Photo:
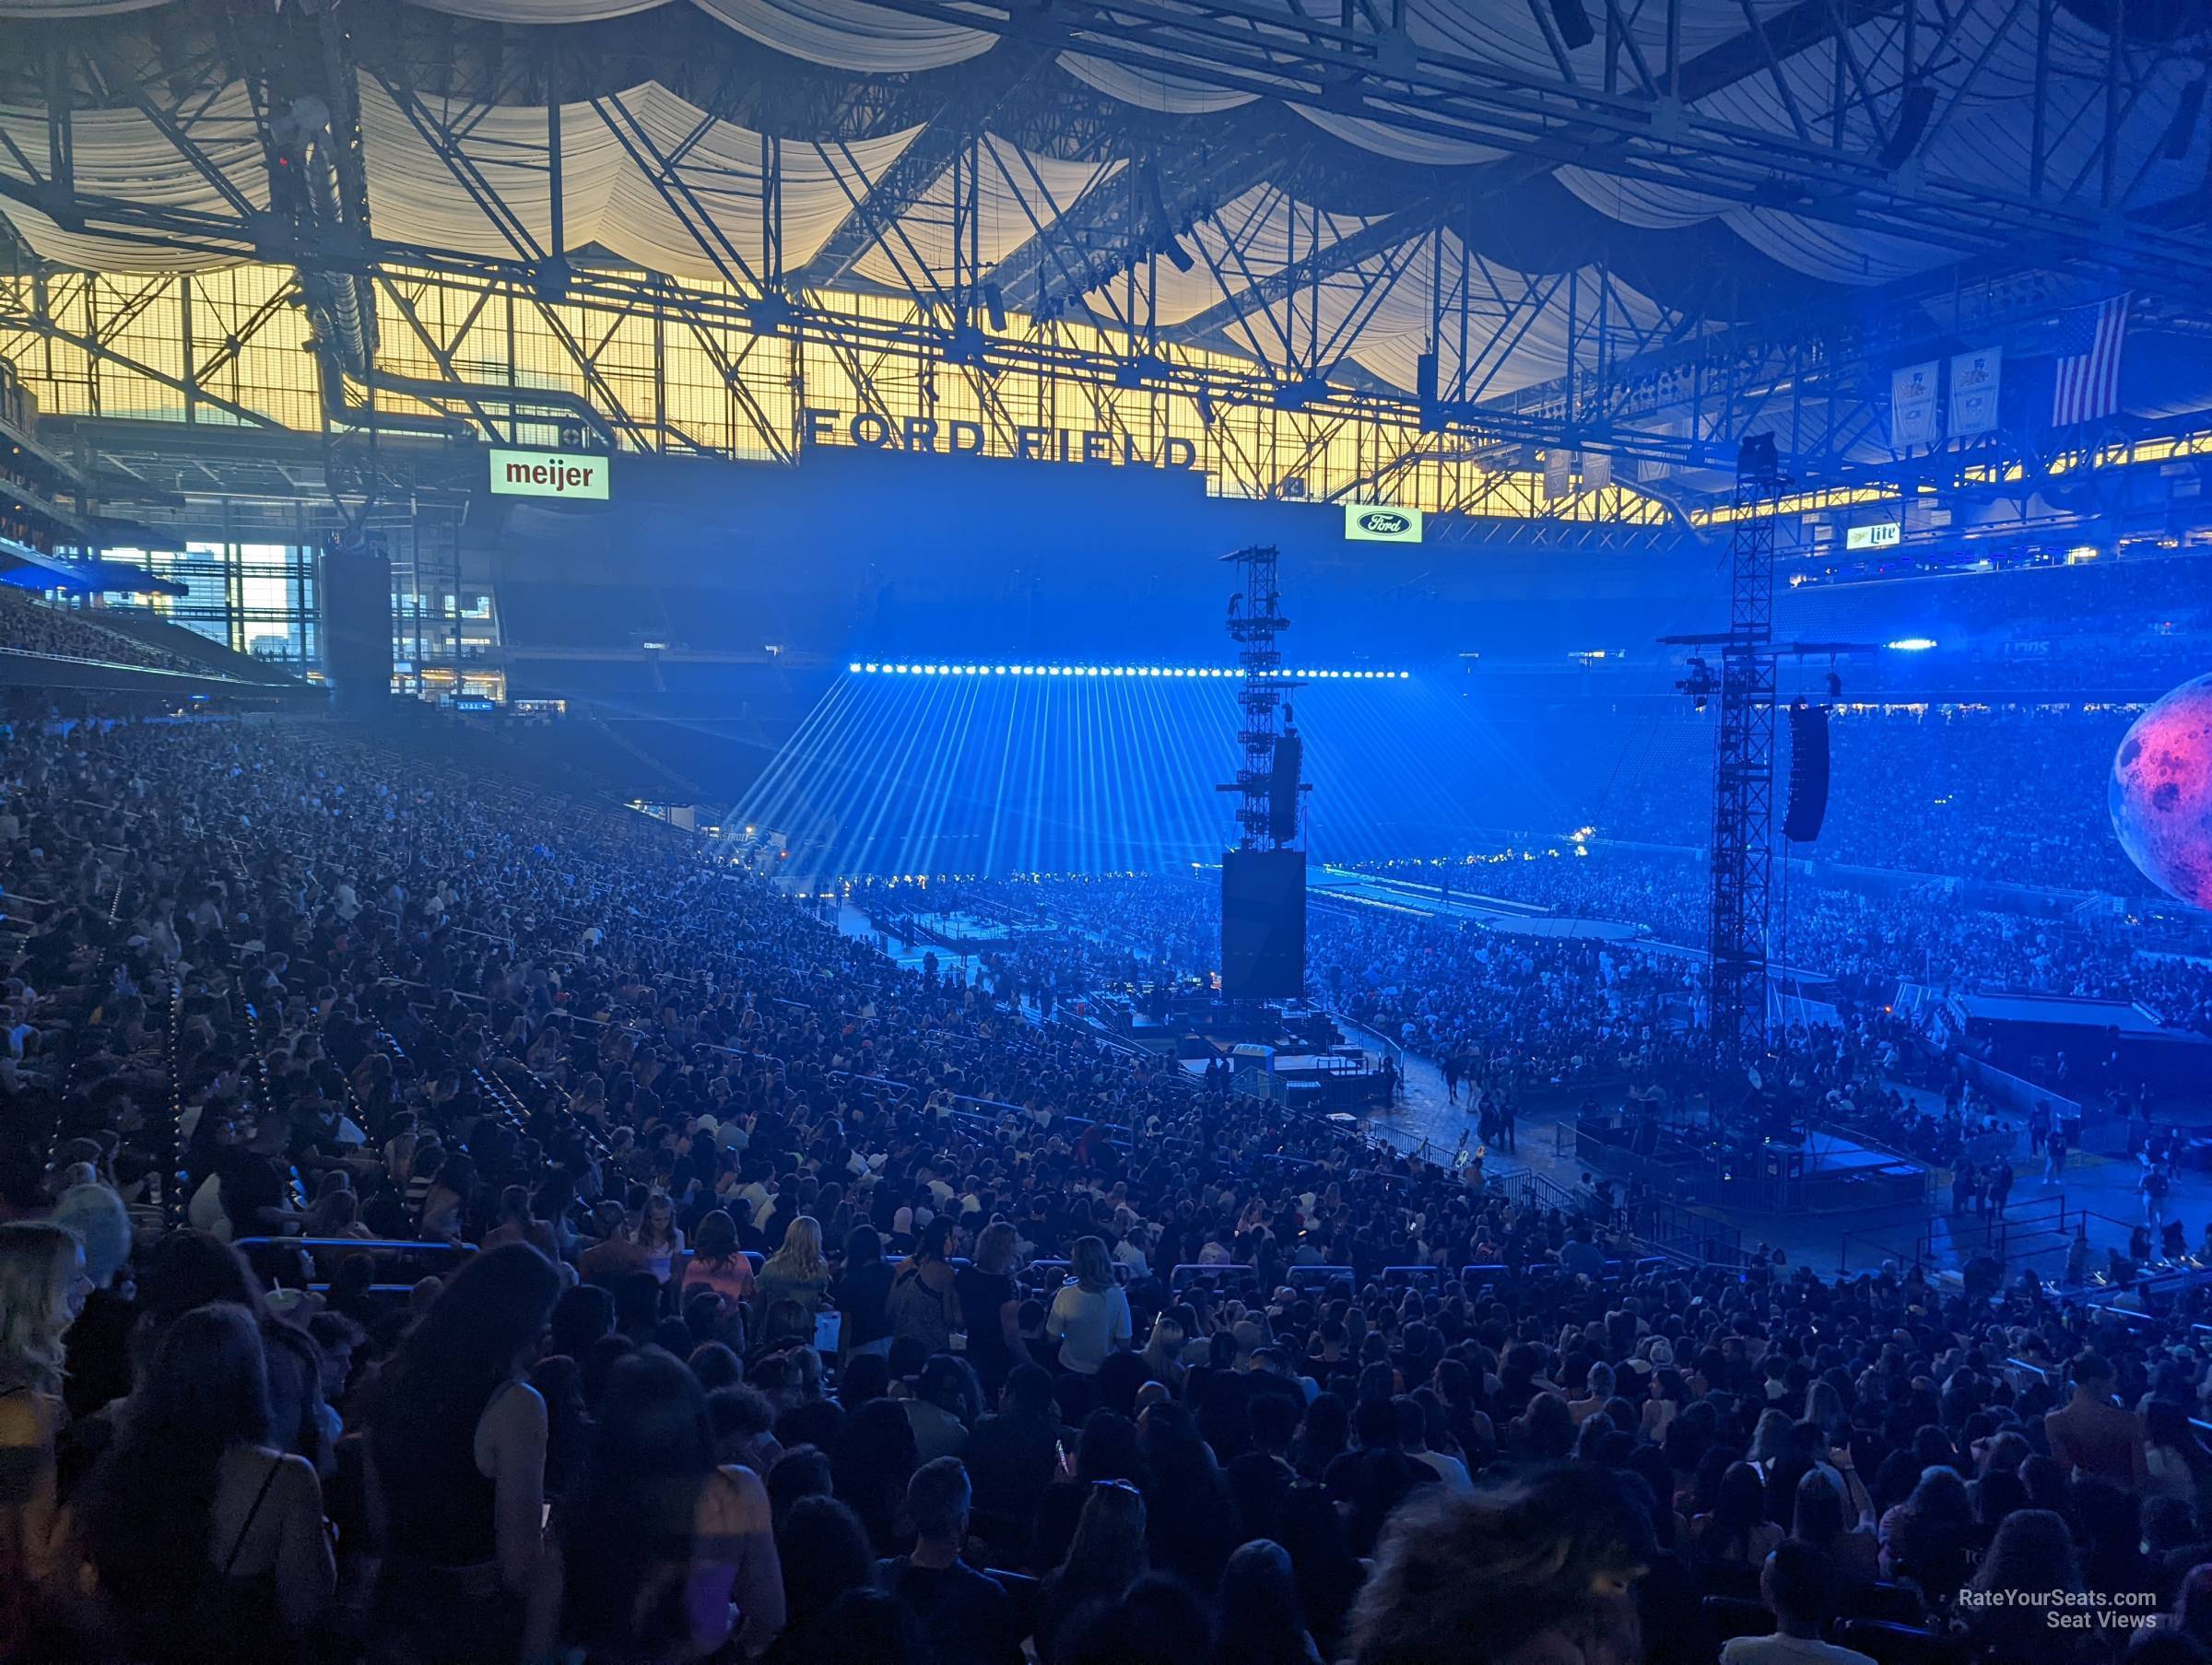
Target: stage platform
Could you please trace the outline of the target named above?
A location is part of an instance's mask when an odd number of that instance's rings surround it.
[[[1361,874],[1339,868],[1324,867],[1308,880],[1309,897],[1332,899],[1422,918],[1461,921],[1504,933],[1557,939],[1579,939],[1625,943],[1636,941],[1647,933],[1642,926],[1624,921],[1570,918],[1538,907],[1471,892],[1446,894],[1441,887]]]
[[[934,947],[960,956],[1007,951],[1025,938],[1051,935],[1057,928],[1048,922],[1026,923],[956,910],[870,915],[875,929],[919,946]]]
[[[1637,941],[1643,935],[1642,928],[1616,921],[1550,917],[1535,918],[1502,915],[1482,920],[1487,929],[1505,934],[1554,939],[1627,943]]]
[[[2152,1009],[2136,1003],[2022,993],[1955,994],[1942,1007],[1942,1017],[1963,1051],[1996,1077],[1980,1082],[2000,1101],[2023,1113],[2040,1096],[2063,1113],[2081,1113],[2103,1087],[2148,1090],[2157,1120],[2201,1127],[2212,1115],[2212,1038],[2165,1023]],[[2103,1060],[2116,1056],[2119,1067],[2109,1079],[2096,1073]],[[2061,1057],[2072,1061],[2072,1077],[2062,1077],[2057,1067]]]
[[[1931,1176],[1927,1166],[1904,1155],[1873,1147],[1836,1130],[1814,1128],[1799,1138],[1770,1138],[1752,1147],[1722,1151],[1710,1147],[1700,1135],[1677,1133],[1651,1123],[1602,1114],[1578,1120],[1572,1131],[1574,1156],[1583,1166],[1683,1203],[1710,1207],[1754,1226],[1761,1216],[1793,1214],[1837,1214],[1922,1205],[1930,1194]]]
[[[1796,1180],[1803,1205],[1816,1212],[1830,1213],[1879,1204],[1891,1197],[1924,1197],[1930,1190],[1931,1171],[1926,1165],[1905,1156],[1865,1145],[1842,1133],[1814,1130],[1807,1134],[1801,1150],[1771,1146],[1766,1153],[1771,1162],[1789,1170],[1801,1155],[1803,1165]]]

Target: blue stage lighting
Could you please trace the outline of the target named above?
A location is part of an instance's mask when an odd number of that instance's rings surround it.
[[[846,666],[848,674],[903,674],[957,676],[994,676],[1015,675],[1132,678],[1237,679],[1243,674],[1238,667],[1143,664],[991,664],[876,662],[850,662]],[[1410,680],[1411,672],[1360,669],[1284,667],[1275,674],[1296,681],[1343,680]],[[1930,638],[1906,638],[1887,644],[1894,650],[1919,651],[1938,645]]]
[[[1921,651],[1930,650],[1938,646],[1936,639],[1924,637],[1908,637],[1888,641],[1887,645],[1890,650],[1903,651]]]

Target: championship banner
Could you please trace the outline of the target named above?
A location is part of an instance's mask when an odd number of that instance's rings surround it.
[[[1893,369],[1890,426],[1892,449],[1900,452],[1918,447],[1932,447],[1937,440],[1938,402],[1937,398],[1938,361],[1927,361]]]
[[[2002,347],[1991,347],[1955,355],[1950,361],[1949,392],[1949,433],[1960,437],[1994,431],[1998,423],[1997,416],[2002,369]]]

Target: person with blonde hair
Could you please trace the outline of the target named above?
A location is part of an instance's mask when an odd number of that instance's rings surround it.
[[[22,1221],[0,1225],[0,1470],[15,1477],[0,1498],[0,1589],[33,1590],[52,1585],[61,1573],[57,1520],[55,1453],[65,1416],[62,1397],[65,1334],[91,1290],[81,1243],[71,1231],[47,1221]]]
[[[781,1246],[762,1263],[755,1281],[755,1310],[759,1317],[759,1342],[783,1339],[773,1324],[779,1307],[788,1302],[799,1308],[803,1323],[796,1332],[804,1339],[811,1338],[814,1317],[827,1307],[830,1272],[821,1250],[822,1236],[818,1220],[803,1214],[790,1221]]]
[[[1046,1335],[1059,1343],[1058,1361],[1064,1370],[1085,1376],[1095,1375],[1109,1355],[1129,1347],[1134,1333],[1127,1296],[1114,1281],[1112,1261],[1103,1239],[1088,1235],[1077,1240],[1071,1250],[1071,1277],[1055,1296],[1047,1319]]]

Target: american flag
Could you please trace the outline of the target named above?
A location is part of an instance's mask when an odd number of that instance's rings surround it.
[[[2053,426],[2066,426],[2110,415],[2118,408],[2119,381],[2129,301],[2125,293],[2092,305],[2072,309],[2062,316],[2057,349],[2056,374],[2052,419]]]

